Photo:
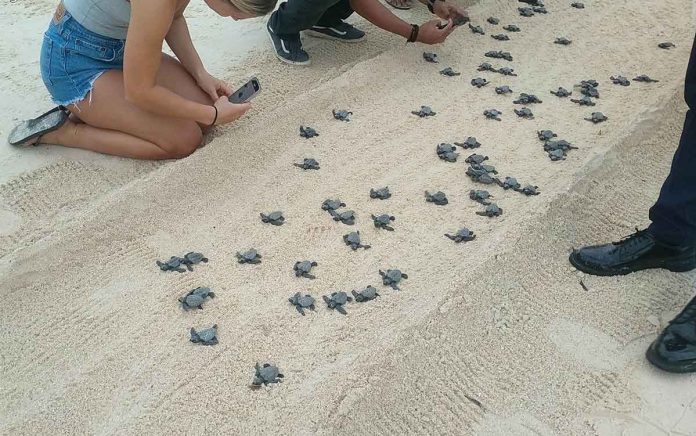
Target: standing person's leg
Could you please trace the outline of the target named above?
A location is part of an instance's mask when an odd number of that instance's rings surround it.
[[[307,30],[307,35],[323,38],[327,38],[347,42],[356,42],[360,41],[364,38],[365,33],[344,21],[354,12],[352,8],[349,0],[339,0],[338,2],[325,11],[314,26]]]

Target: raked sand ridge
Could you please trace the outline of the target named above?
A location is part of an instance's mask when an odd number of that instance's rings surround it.
[[[462,29],[437,50],[440,65],[424,64],[421,46],[409,46],[368,26],[368,42],[348,47],[326,42],[312,43],[313,67],[293,70],[277,63],[266,49],[229,75],[259,74],[265,88],[251,117],[218,132],[208,145],[185,160],[157,165],[78,153],[0,185],[0,291],[6,303],[0,313],[3,380],[0,384],[0,432],[12,434],[96,433],[101,434],[187,433],[370,434],[696,434],[695,377],[668,377],[649,368],[640,355],[659,328],[689,296],[694,275],[651,271],[620,278],[581,277],[590,291],[583,290],[566,260],[569,247],[616,238],[645,223],[677,142],[684,111],[680,96],[692,36],[691,5],[683,0],[640,2],[596,0],[577,11],[565,1],[548,1],[549,16],[518,17],[515,2],[493,1],[472,5],[471,16],[492,33],[484,18],[493,15],[524,30],[505,43]],[[492,220],[475,214],[481,207],[466,197],[477,186],[464,175],[466,164],[441,162],[434,153],[436,144],[475,135],[499,172],[539,186],[543,194],[533,197],[492,189],[505,215]],[[336,291],[378,284],[382,296],[370,303],[349,305],[345,317],[322,307],[302,318],[286,301],[297,290],[317,296]],[[611,119],[596,126],[581,119],[593,111],[549,95],[549,90],[597,78],[602,95],[596,107]],[[211,262],[183,275],[158,272],[153,261],[191,250],[203,251]],[[549,162],[534,132],[548,127],[579,147],[563,162]],[[535,121],[517,119],[511,97],[496,96],[491,86],[503,85],[540,96],[545,103],[533,106]],[[274,361],[287,376],[283,384],[259,391],[248,390],[256,361]],[[518,78],[476,72],[487,50],[510,50]],[[218,296],[201,311],[183,313],[175,300],[195,286],[211,286]],[[338,197],[359,215],[353,228],[331,221],[319,205],[328,197]],[[187,342],[187,328],[213,325],[219,324],[219,345],[201,348]],[[410,274],[400,293],[381,287],[377,270],[395,266]],[[294,278],[291,265],[304,258],[318,261],[315,281]],[[478,234],[476,241],[458,246],[442,236],[464,224]],[[236,265],[234,252],[253,246],[265,257],[260,265]],[[371,249],[352,253],[340,237],[357,228]],[[660,83],[613,86],[608,77],[648,74]],[[370,213],[395,214],[394,233],[373,229]],[[261,224],[258,213],[282,209],[288,221],[281,228]],[[441,208],[424,202],[423,190],[445,190],[451,203]],[[370,200],[369,188],[388,184],[394,195],[387,201]],[[306,156],[320,160],[321,171],[303,171],[290,165]],[[26,11],[11,2],[2,14],[3,20],[20,20]],[[307,141],[296,134],[299,124],[315,126],[321,136]],[[348,124],[332,119],[333,108],[349,108],[355,113]],[[422,120],[409,113],[426,103],[439,115]],[[502,122],[484,120],[482,110],[495,107],[503,112]],[[463,75],[447,79],[436,72],[449,65]],[[479,75],[493,82],[477,90],[468,81]],[[575,41],[567,48],[551,43],[559,35]],[[665,52],[655,45],[672,40],[678,47]],[[50,7],[37,3],[39,13],[50,14]]]

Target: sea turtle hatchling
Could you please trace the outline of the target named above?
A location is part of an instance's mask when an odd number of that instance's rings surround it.
[[[566,140],[547,140],[544,145],[544,151],[560,150],[567,151],[579,148],[574,146]]]
[[[452,240],[456,243],[467,242],[474,240],[476,236],[473,231],[472,231],[467,228],[461,228],[454,234],[445,234],[446,237]]]
[[[437,205],[446,205],[448,204],[448,200],[445,193],[441,191],[437,191],[437,192],[431,194],[430,192],[426,191],[425,192],[425,197],[427,202],[429,202],[433,203]]]
[[[514,111],[518,116],[519,117],[527,119],[534,119],[534,115],[532,111],[528,108],[523,108],[519,109],[514,109]]]
[[[403,279],[408,279],[408,275],[402,272],[398,269],[387,269],[386,273],[385,271],[379,270],[379,273],[382,278],[382,281],[385,286],[389,286],[393,289],[398,291],[401,290],[398,285]]]
[[[527,17],[531,17],[535,15],[535,14],[533,9],[528,7],[520,7],[519,9],[518,7],[519,14],[520,16]]]
[[[599,83],[596,80],[592,79],[588,79],[586,80],[582,80],[578,86],[579,86],[582,88],[589,87],[593,87],[595,88],[599,87]]]
[[[308,127],[300,126],[300,129],[299,129],[301,137],[309,139],[320,135],[318,133],[314,128]]]
[[[584,118],[585,120],[593,122],[595,124],[603,122],[609,119],[603,113],[599,112],[593,112],[589,118]]]
[[[470,18],[467,16],[459,14],[458,14],[452,19],[452,23],[455,27],[463,25],[469,22],[470,22]],[[446,27],[448,23],[445,23],[444,27],[440,27],[442,28]]]
[[[495,91],[496,93],[502,95],[510,93],[513,93],[513,91],[509,86],[505,85],[497,87],[496,86]]]
[[[554,42],[554,44],[563,45],[568,45],[572,44],[572,41],[567,38],[563,37],[557,37]]]
[[[470,177],[474,181],[485,184],[493,184],[498,180],[489,174],[492,174],[480,165],[476,164],[471,164],[466,171],[466,175]]]
[[[209,260],[202,253],[196,252],[187,252],[184,256],[180,261],[189,271],[193,271],[192,266],[202,263],[207,263]]]
[[[499,51],[489,51],[484,54],[484,56],[492,58],[501,59],[503,59],[511,62],[513,61],[513,57],[512,56],[509,52]]]
[[[478,148],[481,146],[481,142],[480,144],[475,137],[468,137],[463,143],[455,142],[454,143],[455,146],[460,147],[464,149],[473,149]]]
[[[370,198],[383,200],[387,199],[391,197],[391,194],[389,188],[385,186],[385,187],[380,188],[376,189],[372,188],[370,190]]]
[[[498,25],[500,21],[498,18],[492,17],[488,17],[486,21],[490,24],[494,25]]]
[[[636,77],[633,80],[637,82],[651,83],[655,83],[659,82],[659,80],[655,80],[646,75],[640,75]]]
[[[542,101],[536,96],[532,94],[521,93],[517,100],[512,101],[515,104],[520,104],[524,105],[531,104],[542,103]]]
[[[573,94],[572,93],[572,92],[562,87],[559,87],[558,89],[554,91],[550,91],[550,93],[558,97],[563,98],[567,97]]]
[[[218,343],[217,332],[217,324],[215,324],[210,328],[204,329],[197,331],[192,327],[190,330],[190,341],[194,343],[199,343],[203,345],[215,345]]]
[[[556,161],[565,160],[566,158],[566,153],[564,150],[560,149],[556,149],[548,151],[548,155],[551,161]]]
[[[338,199],[325,199],[321,206],[322,210],[329,211],[334,211],[342,207],[344,207],[347,205],[345,203]]]
[[[359,231],[355,231],[357,232],[352,232],[343,236],[343,239],[346,245],[348,245],[354,251],[360,249],[358,248],[368,249],[372,246],[368,245],[361,244],[361,239]]]
[[[304,158],[302,163],[293,163],[294,166],[301,168],[304,170],[316,170],[320,169],[319,162],[316,160],[312,158]]]
[[[489,84],[489,82],[484,78],[475,78],[471,80],[471,85],[476,87],[479,88],[480,88]]]
[[[436,114],[429,106],[421,106],[421,108],[417,111],[412,111],[411,113],[418,116],[422,118],[433,116],[437,115]]]
[[[490,201],[488,201],[492,196],[488,191],[484,190],[471,190],[469,193],[469,198],[481,204],[486,205],[490,204]]]
[[[488,109],[483,112],[484,116],[489,119],[493,119],[499,121],[501,121],[500,115],[503,113],[495,109]]]
[[[489,157],[484,155],[474,154],[472,154],[465,159],[465,162],[470,164],[474,163],[476,164],[480,164],[489,159]]]
[[[285,221],[285,217],[283,215],[281,211],[275,211],[268,214],[261,213],[260,216],[263,223],[269,223],[273,225],[278,226],[282,225]]]
[[[450,67],[447,67],[442,70],[439,71],[440,74],[449,77],[453,77],[461,75],[461,73],[459,72],[457,72]]]
[[[262,257],[257,250],[253,248],[243,252],[237,252],[236,255],[239,264],[257,264],[261,262]]]
[[[261,365],[258,363],[256,363],[255,368],[255,374],[251,386],[253,388],[259,388],[264,385],[280,383],[284,377],[280,372],[278,367],[268,363]]]
[[[356,302],[365,302],[373,300],[380,296],[375,288],[371,285],[370,285],[363,289],[358,291],[354,290],[351,292]]]
[[[522,31],[521,30],[518,26],[513,24],[508,24],[510,25],[503,26],[503,29],[509,32],[514,32],[512,33],[518,32]]]
[[[426,52],[424,52],[423,55],[424,60],[430,63],[439,63],[439,61],[438,57],[436,53]]]
[[[347,225],[351,225],[355,224],[355,216],[354,211],[350,210],[340,212],[331,210],[333,211],[329,211],[334,221],[339,221]]]
[[[502,181],[497,182],[502,188],[506,190],[511,189],[516,190],[520,188],[521,186],[517,179],[513,177],[504,177],[506,178]]]
[[[582,98],[578,99],[570,99],[571,102],[578,104],[582,106],[595,106],[596,104],[591,98],[587,96],[583,96]]]
[[[516,75],[518,74],[514,73],[514,69],[506,67],[505,67],[498,69],[498,71],[497,72],[503,75],[510,76],[518,76]]]
[[[334,118],[341,121],[350,121],[350,117],[353,113],[349,111],[345,110],[337,110],[333,109],[332,112]]]
[[[311,295],[307,294],[303,295],[299,292],[298,292],[291,296],[288,300],[296,309],[301,315],[305,316],[305,308],[313,311],[315,310],[315,299]]]
[[[376,216],[371,214],[375,227],[391,231],[395,229],[389,225],[392,223],[390,222],[395,221],[395,217],[387,214],[383,214]]]
[[[310,261],[304,260],[306,261],[300,261],[296,262],[293,268],[295,273],[296,277],[302,277],[310,279],[316,279],[316,276],[312,275],[311,272],[312,268],[318,265],[318,263],[314,261]]]
[[[182,266],[183,264],[183,259],[177,256],[173,256],[168,260],[163,262],[158,260],[156,263],[160,270],[165,271],[174,271],[182,273],[186,271]]]
[[[476,25],[476,26],[469,23],[469,28],[471,29],[472,33],[476,34],[485,35],[485,33],[484,29],[480,26]]]
[[[330,296],[324,295],[322,298],[326,303],[329,309],[335,310],[343,315],[347,315],[347,313],[344,306],[349,302],[354,299],[345,292],[341,291],[339,292],[333,292]]]
[[[497,72],[497,70],[489,63],[485,62],[481,64],[480,64],[478,68],[476,69],[479,71],[484,71]]]
[[[536,132],[539,139],[539,140],[544,141],[548,141],[555,137],[557,137],[557,134],[550,130],[540,130]]]
[[[670,49],[676,47],[675,44],[674,44],[670,42],[663,42],[658,44],[658,47],[662,49]]]
[[[504,34],[494,34],[490,36],[492,37],[492,38],[499,41],[509,41],[510,39],[510,37],[508,35]]]
[[[580,2],[573,2],[572,4],[571,2],[571,7],[578,9],[584,9],[585,7],[584,3]]]
[[[445,143],[441,143],[436,147],[436,152],[439,158],[448,162],[455,162],[460,154],[455,152],[456,147],[450,144]]]
[[[206,298],[214,298],[215,294],[210,288],[204,287],[197,287],[189,292],[184,296],[179,298],[178,300],[182,305],[185,310],[195,309],[193,308],[203,309],[202,305]]]
[[[538,190],[538,186],[531,185],[527,185],[520,189],[517,189],[517,191],[527,196],[532,196],[539,195],[540,191]]]
[[[546,8],[544,6],[540,5],[541,6],[536,6],[532,8],[533,12],[543,14],[547,14],[548,12]]]
[[[497,217],[503,214],[503,209],[499,207],[494,203],[490,203],[492,204],[487,205],[484,211],[479,211],[475,213],[478,215],[490,217]]]
[[[629,79],[623,76],[618,75],[620,76],[610,76],[610,80],[611,80],[613,84],[615,84],[623,86],[630,86],[631,83]]]

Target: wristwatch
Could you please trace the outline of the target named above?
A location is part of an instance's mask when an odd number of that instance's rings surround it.
[[[444,0],[427,0],[427,7],[430,12],[434,14],[434,5],[436,1],[443,1],[444,3]]]

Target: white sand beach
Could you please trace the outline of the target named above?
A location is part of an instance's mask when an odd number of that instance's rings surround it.
[[[247,116],[231,127],[218,129],[203,148],[184,160],[158,163],[134,161],[52,146],[23,149],[0,145],[0,358],[0,434],[333,434],[576,435],[696,435],[696,375],[669,375],[652,368],[642,356],[647,346],[693,294],[695,274],[652,270],[621,277],[594,277],[575,272],[566,259],[572,247],[615,240],[648,223],[647,211],[656,198],[678,141],[686,108],[682,98],[684,75],[695,29],[689,0],[586,0],[584,11],[571,8],[568,0],[546,0],[548,15],[520,18],[517,1],[471,1],[470,16],[489,33],[479,36],[462,27],[442,46],[409,45],[355,18],[368,33],[367,41],[350,45],[306,39],[313,65],[306,68],[283,66],[272,54],[260,19],[241,24],[220,20],[194,0],[187,13],[195,42],[211,71],[238,85],[255,74],[264,87]],[[39,76],[38,49],[56,2],[44,0],[2,1],[0,134],[4,139],[14,123],[47,109],[50,103]],[[539,186],[542,195],[530,197],[488,186],[504,214],[496,219],[477,215],[483,207],[467,198],[470,189],[486,189],[465,176],[466,149],[455,164],[437,159],[436,144],[463,140],[474,135],[501,175]],[[370,286],[377,286],[381,297],[366,303],[349,303],[346,317],[326,308],[320,295]],[[569,88],[584,79],[599,80],[601,97],[592,109],[550,95],[550,89]],[[211,261],[184,274],[160,272],[154,261],[194,250],[204,253]],[[499,84],[539,96],[544,103],[531,106],[535,120],[516,118],[511,98],[492,91]],[[577,146],[564,161],[550,162],[535,132],[547,128]],[[285,382],[256,391],[249,388],[257,361],[278,364]],[[200,310],[184,312],[176,299],[197,286],[209,286],[218,295]],[[320,207],[323,200],[338,197],[358,216],[354,227],[335,222]],[[206,347],[189,342],[188,329],[219,324],[219,345]],[[301,317],[286,300],[297,291],[318,297],[317,310]],[[506,42],[491,39],[497,28],[484,21],[490,15],[523,28]],[[397,267],[408,274],[400,292],[382,286],[378,270]],[[294,277],[293,263],[305,259],[317,261],[314,281]],[[254,246],[264,256],[260,265],[238,265],[234,253]],[[465,225],[477,234],[475,241],[457,245],[442,235]],[[646,73],[660,82],[614,86],[608,77],[619,74],[632,78]],[[514,68],[519,77],[508,77],[475,70],[482,61]],[[352,252],[341,236],[356,229],[371,249]],[[394,233],[375,229],[369,214],[394,214]],[[282,209],[287,221],[279,228],[261,223],[259,213]],[[438,207],[423,200],[424,190],[447,192],[450,204]],[[322,169],[306,172],[291,165],[307,156],[319,160]],[[383,201],[369,199],[370,188],[388,185],[393,197]],[[420,7],[398,14],[415,22],[425,21],[428,11]],[[512,52],[513,63],[483,57],[489,49]],[[331,109],[348,108],[354,113],[348,124],[332,118]],[[438,115],[424,120],[410,114],[422,105],[430,105]],[[308,140],[298,137],[299,125],[313,126],[321,136]],[[501,122],[485,119],[481,113],[490,107],[503,111]],[[582,120],[597,110],[610,118],[598,125]],[[441,64],[424,63],[422,51],[437,51]],[[478,90],[468,82],[479,75],[492,83]],[[463,75],[446,78],[437,72],[448,65]],[[569,47],[552,44],[561,35],[574,41]],[[677,44],[671,51],[656,48],[664,40]]]

